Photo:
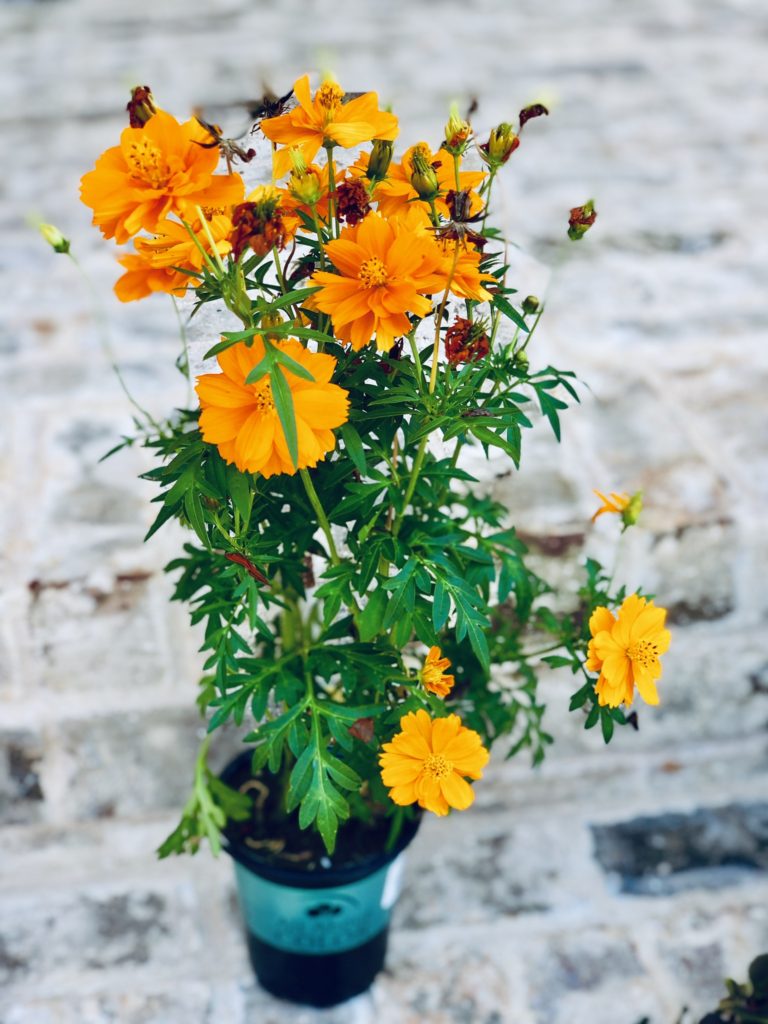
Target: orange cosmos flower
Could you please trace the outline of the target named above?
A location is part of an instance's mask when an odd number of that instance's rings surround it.
[[[390,164],[386,179],[376,184],[373,197],[378,203],[378,209],[387,218],[410,205],[422,206],[417,193],[411,184],[414,151],[418,149],[434,167],[441,195],[435,201],[436,210],[447,219],[451,214],[443,196],[449,191],[456,189],[455,171],[453,157],[443,150],[434,155],[427,143],[421,142],[407,150],[400,162]],[[474,189],[484,180],[484,171],[460,171],[460,189],[470,191],[470,213],[474,214],[483,208],[483,201]],[[367,169],[369,155],[363,154],[350,169],[351,173],[364,174]],[[428,204],[424,203],[423,208],[428,210]]]
[[[432,303],[425,295],[439,290],[443,281],[441,255],[433,239],[425,233],[414,233],[401,223],[387,221],[371,212],[357,225],[345,228],[338,239],[327,243],[324,250],[341,274],[319,271],[311,277],[311,283],[322,287],[312,298],[314,308],[331,315],[336,336],[359,350],[375,337],[379,350],[388,350],[397,338],[411,330],[407,312],[423,317],[431,311]]]
[[[294,474],[296,470],[315,466],[336,445],[333,430],[347,421],[349,404],[346,390],[329,382],[337,361],[330,355],[309,352],[295,339],[275,342],[275,346],[310,372],[315,380],[305,380],[282,368],[292,394],[298,439],[298,466],[294,466],[272,396],[268,374],[252,385],[244,383],[248,374],[264,356],[265,347],[262,339],[256,335],[251,346],[240,342],[217,356],[222,373],[201,375],[196,386],[202,410],[199,421],[203,440],[217,446],[222,458],[244,472],[259,473],[266,477],[281,473]]]
[[[401,806],[417,803],[421,807],[441,816],[447,815],[450,807],[460,810],[468,808],[474,800],[474,791],[465,778],[480,779],[489,756],[478,733],[463,726],[457,714],[432,720],[424,709],[404,715],[400,722],[401,730],[389,743],[385,743],[379,759],[382,780],[393,802]]]
[[[263,120],[260,125],[265,136],[273,142],[300,150],[305,163],[310,164],[321,147],[328,142],[348,148],[376,138],[392,140],[398,135],[398,121],[393,114],[379,110],[377,93],[369,92],[343,103],[345,91],[334,81],[325,81],[311,98],[309,78],[306,74],[294,83],[294,93],[299,105],[293,110],[280,116]],[[291,167],[290,151],[286,149],[274,153],[274,173],[277,178],[282,177]]]
[[[451,660],[442,657],[441,649],[437,646],[431,646],[421,672],[421,681],[426,690],[442,698],[446,697],[455,684],[455,676],[445,674],[444,670],[451,666]]]
[[[443,291],[453,268],[449,289],[452,294],[460,298],[467,298],[479,301],[490,301],[492,296],[483,285],[487,282],[495,282],[493,275],[480,271],[481,254],[468,242],[464,243],[460,242],[457,263],[453,267],[456,250],[456,241],[440,238],[433,228],[426,205],[419,203],[412,203],[396,211],[389,219],[409,230],[429,238],[437,248],[440,256],[440,273],[443,277],[437,291]]]
[[[605,607],[599,607],[592,614],[589,624],[592,636],[588,648],[588,658],[584,667],[591,672],[599,672],[599,677],[595,687],[600,705],[617,707],[621,704],[631,705],[636,687],[645,702],[652,705],[660,703],[655,682],[663,674],[659,657],[670,647],[671,633],[664,628],[666,611],[634,593],[624,600],[616,617]]]
[[[195,216],[195,206],[228,208],[242,200],[244,188],[240,174],[214,175],[220,156],[217,148],[207,149],[197,143],[210,142],[210,134],[194,119],[180,125],[172,115],[159,109],[142,127],[125,127],[118,146],[110,148],[97,161],[94,169],[81,179],[81,200],[94,211],[93,222],[101,228],[104,238],[115,238],[120,245],[141,230],[155,231],[159,222],[173,213],[186,220]]]
[[[197,285],[197,280],[175,268],[182,268],[199,272],[204,264],[203,255],[183,224],[170,220],[164,220],[158,223],[155,238],[137,237],[134,242],[136,253],[122,256],[119,261],[126,271],[116,282],[114,289],[119,300],[125,302],[141,299],[154,292],[165,292],[180,296],[185,294],[187,287]],[[219,256],[226,256],[231,250],[229,236],[232,231],[232,223],[228,216],[216,214],[207,222]],[[200,221],[196,219],[191,226],[204,250],[209,253],[211,249],[207,234],[202,228]]]

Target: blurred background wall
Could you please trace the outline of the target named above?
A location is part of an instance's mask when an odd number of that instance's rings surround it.
[[[744,975],[750,957],[768,948],[768,736],[766,388],[767,135],[766,8],[759,0],[583,0],[324,2],[21,0],[0,6],[0,203],[3,579],[0,630],[0,1016],[4,1024],[350,1021],[529,1024],[671,1024],[685,1001],[700,1012],[715,1004],[724,974]],[[551,102],[551,117],[531,123],[503,176],[503,212],[522,292],[546,296],[548,309],[532,347],[531,362],[573,368],[586,383],[583,406],[565,414],[562,446],[540,425],[529,439],[521,476],[485,477],[526,537],[544,574],[572,586],[571,564],[589,551],[609,556],[617,528],[603,519],[591,529],[592,489],[646,491],[642,528],[626,535],[617,570],[631,587],[641,583],[669,608],[673,635],[657,711],[640,710],[640,732],[623,731],[608,750],[566,710],[571,678],[552,673],[544,681],[555,748],[541,771],[497,757],[471,813],[428,824],[415,848],[387,974],[366,1000],[318,1016],[275,1004],[252,987],[232,906],[229,866],[207,857],[157,864],[151,852],[174,824],[190,784],[199,726],[192,709],[199,665],[184,609],[170,607],[162,568],[181,542],[172,530],[143,546],[154,488],[135,479],[150,460],[132,447],[102,464],[96,460],[131,428],[131,412],[103,353],[105,331],[132,391],[158,417],[186,398],[177,370],[178,326],[165,296],[122,307],[110,295],[119,268],[77,197],[79,176],[119,137],[130,86],[148,82],[161,105],[182,118],[195,104],[213,110],[228,132],[248,127],[234,101],[258,96],[265,83],[283,93],[302,72],[331,67],[347,90],[375,89],[401,118],[401,149],[423,138],[437,145],[450,100],[478,99],[477,134],[538,98]],[[59,225],[94,285],[96,299],[68,260],[53,255],[25,220],[32,214]],[[581,244],[564,242],[569,207],[596,198],[598,224]]]

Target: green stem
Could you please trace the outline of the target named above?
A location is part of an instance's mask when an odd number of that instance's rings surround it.
[[[183,352],[185,363],[185,374],[187,381],[188,388],[187,393],[187,403],[191,405],[194,391],[194,385],[192,375],[187,332],[176,297],[171,294],[171,299],[176,316],[183,348]]]
[[[337,202],[335,176],[335,167],[333,157],[333,144],[324,146],[326,152],[329,184],[329,219],[333,236],[339,238],[338,206]]]
[[[113,352],[110,339],[108,320],[103,308],[98,294],[87,274],[75,256],[70,250],[67,254],[84,281],[91,298],[98,327],[99,340],[110,367],[114,373],[123,392],[130,403],[161,436],[163,433],[163,428],[154,418],[132,395],[125,382]]]
[[[423,371],[420,356],[415,338],[416,327],[407,335],[417,373],[417,381],[419,392],[423,391]]]
[[[411,473],[405,494],[402,507],[395,519],[392,526],[392,533],[393,537],[397,537],[403,521],[404,516],[414,494],[419,474],[423,464],[427,446],[428,435],[425,435],[422,439],[418,450],[413,462]]]
[[[456,190],[461,192],[460,175],[460,158],[458,154],[454,152],[453,157]]]
[[[522,345],[519,350],[515,350],[515,355],[525,351],[536,329],[544,311],[544,307],[542,305],[536,315],[536,318]]]
[[[439,361],[440,330],[442,325],[442,318],[447,302],[451,285],[455,272],[459,256],[460,244],[458,239],[455,244],[452,266],[447,280],[443,297],[435,318],[436,322],[435,335],[433,346],[431,371],[428,391],[430,395],[434,393],[436,384]]]
[[[202,226],[211,248],[211,255],[221,273],[225,273],[224,264],[218,251],[217,246],[210,229],[209,223],[201,206],[196,205],[195,209],[200,219]]]
[[[318,519],[318,522],[325,536],[328,546],[330,558],[331,562],[334,566],[340,564],[340,558],[337,551],[333,537],[331,527],[318,495],[315,489],[309,473],[306,469],[300,469],[299,471],[308,497]]]
[[[481,226],[481,233],[484,231],[487,218],[489,212],[491,192],[496,173],[495,170],[490,173],[487,188],[485,194],[485,205],[483,218]]]

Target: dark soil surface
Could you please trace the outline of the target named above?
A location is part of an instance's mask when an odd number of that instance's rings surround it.
[[[349,868],[379,856],[384,852],[392,826],[392,817],[386,817],[372,809],[372,819],[367,822],[352,817],[340,826],[333,856],[328,855],[320,835],[311,827],[305,830],[299,828],[297,811],[287,815],[275,790],[268,787],[273,778],[267,775],[254,779],[250,767],[250,758],[246,756],[236,766],[233,774],[226,773],[225,780],[228,785],[252,796],[252,816],[245,821],[228,821],[225,833],[231,843],[243,845],[263,863],[294,870],[298,869],[310,872]],[[403,829],[413,828],[408,820],[403,822]]]

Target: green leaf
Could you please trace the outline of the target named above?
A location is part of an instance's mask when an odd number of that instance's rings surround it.
[[[210,550],[211,546],[205,527],[205,521],[202,509],[199,495],[190,490],[184,495],[184,509],[187,517],[193,529],[206,548]]]
[[[501,313],[511,320],[522,330],[528,333],[530,329],[522,315],[506,299],[499,295],[495,295],[492,301],[493,305],[500,310]]]
[[[233,465],[227,465],[227,480],[228,488],[234,504],[243,520],[247,522],[250,516],[251,504],[251,488],[248,476],[241,472]]]
[[[353,463],[358,472],[362,475],[366,475],[367,469],[364,446],[357,430],[348,422],[341,426],[340,431],[342,437],[346,448]]]
[[[388,593],[380,587],[371,593],[361,614],[358,618],[358,625],[361,642],[369,642],[381,631],[388,606]]]
[[[450,596],[442,581],[438,579],[435,584],[432,609],[432,621],[435,632],[439,632],[443,627],[447,621],[450,610]]]
[[[608,709],[602,708],[600,717],[603,739],[606,744],[610,742],[614,731],[614,721]]]
[[[270,379],[273,398],[280,422],[284,432],[288,451],[294,466],[298,467],[298,438],[292,394],[286,379],[281,369],[275,366],[270,371]]]
[[[307,368],[276,347],[273,351],[275,361],[283,366],[289,371],[300,378],[309,381],[314,382],[315,378]]]

